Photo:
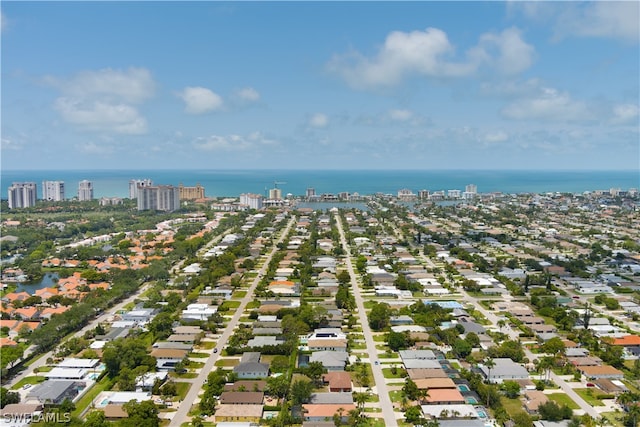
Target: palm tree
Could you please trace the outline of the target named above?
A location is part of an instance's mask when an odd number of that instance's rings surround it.
[[[495,363],[493,359],[494,358],[488,357],[485,362],[485,366],[487,369],[487,382],[491,382],[491,376],[490,378],[491,370],[494,366],[495,368]]]

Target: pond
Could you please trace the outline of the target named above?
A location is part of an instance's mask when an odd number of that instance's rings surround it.
[[[37,283],[19,283],[17,287],[16,292],[20,292],[24,291],[32,295],[35,294],[35,291],[43,288],[52,287],[56,286],[58,281],[59,277],[58,273],[46,273],[43,277],[41,281]]]

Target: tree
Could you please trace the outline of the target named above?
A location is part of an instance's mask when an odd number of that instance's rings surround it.
[[[91,411],[86,417],[83,427],[107,427],[111,424],[106,419],[105,415],[103,411]]]
[[[539,414],[541,419],[551,421],[560,421],[564,419],[570,419],[573,413],[573,411],[566,405],[559,406],[555,401],[550,400],[550,401],[540,405],[538,409]]]
[[[414,401],[418,399],[419,395],[419,390],[415,382],[409,378],[405,378],[405,384],[403,385],[402,390],[403,394],[407,397],[407,399]]]
[[[505,394],[508,398],[513,399],[518,397],[520,393],[520,386],[517,382],[513,381],[504,381],[502,385],[503,390]]]
[[[531,417],[527,413],[523,412],[518,412],[512,416],[512,419],[515,424],[514,427],[533,427],[533,421]]]
[[[486,366],[488,372],[487,375],[487,379],[486,377],[487,382],[491,382],[491,369],[496,366],[495,365],[493,358],[487,358],[485,362],[485,366]]]
[[[304,403],[308,403],[313,390],[313,386],[310,381],[307,381],[303,379],[298,379],[292,384],[291,389],[291,398],[294,405],[299,405]]]
[[[388,304],[384,303],[376,303],[373,307],[371,311],[368,316],[369,324],[372,329],[379,331],[387,327],[389,324],[391,314],[390,309]]]
[[[408,348],[411,344],[411,340],[408,332],[400,332],[390,331],[387,337],[387,343],[390,349],[394,351],[399,351],[397,350]]]
[[[317,362],[310,362],[303,370],[304,374],[310,378],[315,385],[318,385],[321,378],[323,374],[327,372],[327,370],[321,362],[315,361]]]
[[[452,347],[453,351],[457,356],[458,358],[462,359],[466,357],[471,353],[472,349],[472,345],[468,341],[458,338],[454,342]]]
[[[127,412],[128,418],[119,423],[124,427],[159,427],[160,421],[158,416],[159,412],[157,406],[152,401],[148,400],[139,403],[135,401],[131,401],[123,405],[123,409]]]
[[[173,320],[170,313],[166,312],[159,312],[148,325],[148,329],[153,333],[156,340],[161,340],[165,339],[171,335],[173,330]]]
[[[289,383],[285,375],[280,376],[267,378],[267,382],[266,393],[270,395],[275,397],[282,398],[286,397],[287,393],[289,389]]]
[[[408,408],[405,412],[405,422],[411,424],[421,424],[422,414],[422,412],[419,406],[413,406]]]
[[[20,397],[19,393],[10,391],[4,387],[0,387],[0,408],[4,408],[8,404],[20,403]]]

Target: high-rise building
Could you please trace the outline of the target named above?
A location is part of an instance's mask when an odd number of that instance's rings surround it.
[[[132,199],[137,199],[138,193],[138,187],[149,187],[153,185],[153,183],[151,179],[133,179],[129,181],[129,198]]]
[[[10,209],[21,208],[26,208],[35,206],[37,198],[37,187],[35,182],[14,182],[8,189],[8,205]]]
[[[313,197],[316,195],[315,188],[311,188],[311,187],[306,189],[306,198]]]
[[[205,189],[199,183],[194,187],[186,187],[181,183],[178,188],[179,188],[180,200],[190,200],[203,199],[205,196]]]
[[[157,185],[159,186],[138,187],[137,206],[137,210],[154,210],[170,212],[177,210],[180,208],[179,188],[169,185]]]
[[[240,195],[240,205],[247,206],[251,209],[255,209],[257,210],[262,209],[263,205],[263,196],[259,194],[244,193]]]
[[[447,194],[449,199],[459,199],[461,196],[461,191],[456,189],[451,189],[453,190],[448,190]]]
[[[429,190],[419,190],[418,195],[419,198],[422,199],[428,199],[429,197]]]
[[[79,182],[78,193],[78,201],[89,201],[93,200],[93,183],[87,180],[83,180]]]
[[[282,198],[282,193],[281,189],[277,188],[274,188],[269,190],[269,199],[276,200],[281,200]]]
[[[42,186],[43,184],[42,195],[42,199],[48,201],[61,201],[65,200],[65,187],[63,181],[43,181]]]
[[[463,198],[467,200],[471,200],[476,198],[477,194],[477,186],[474,184],[470,184],[465,186],[465,190],[463,194]]]

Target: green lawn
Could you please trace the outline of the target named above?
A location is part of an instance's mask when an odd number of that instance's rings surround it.
[[[382,369],[384,378],[393,378],[397,379],[406,377],[406,371],[402,368],[398,367],[395,374],[394,375],[391,368],[384,368]]]
[[[600,392],[591,388],[582,388],[578,389],[573,389],[577,394],[585,400],[585,402],[592,406],[604,406],[603,402],[598,398],[603,394]]]
[[[401,401],[403,396],[403,392],[401,390],[398,390],[394,391],[390,391],[389,394],[390,398],[392,402],[399,402]]]
[[[207,353],[196,352],[192,352],[188,354],[189,359],[190,358],[208,358],[210,355]]]
[[[517,413],[524,412],[522,403],[518,398],[512,399],[502,396],[501,398],[501,402],[507,413],[512,417]]]
[[[232,293],[232,298],[236,299],[240,299],[245,297],[247,293],[247,291],[236,291]]]
[[[206,349],[212,349],[216,346],[217,342],[213,341],[201,341],[199,345],[195,348]]]
[[[240,360],[236,359],[220,359],[215,362],[215,366],[224,367],[234,367],[238,365]]]
[[[114,381],[105,375],[98,383],[94,384],[92,388],[75,404],[76,408],[72,413],[72,416],[79,416],[91,403],[102,391],[109,390],[113,385]]]
[[[572,409],[579,409],[579,405],[574,402],[567,394],[563,393],[552,393],[547,395],[549,399],[554,401],[560,405],[565,405]]]
[[[47,379],[43,376],[27,376],[16,383],[12,388],[12,390],[17,390],[23,387],[24,385],[29,384],[34,385],[45,381]]]
[[[260,306],[260,301],[251,301],[247,304],[246,309],[249,310],[261,307]]]
[[[188,392],[191,385],[191,383],[183,382],[175,382],[176,388],[177,394],[178,392],[178,397],[180,400],[184,400]]]
[[[224,301],[220,307],[220,311],[226,311],[223,309],[227,308],[232,309],[232,308],[235,309],[239,307],[241,303],[240,301],[226,300],[228,301]]]

